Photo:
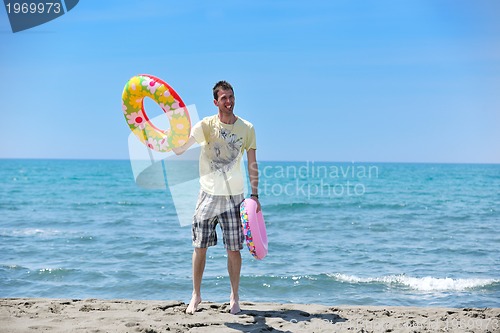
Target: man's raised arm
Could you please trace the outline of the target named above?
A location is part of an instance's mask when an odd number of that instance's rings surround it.
[[[176,155],[180,155],[182,154],[191,146],[196,142],[195,138],[192,136],[190,136],[187,142],[182,145],[182,146],[174,148],[172,148],[172,150]]]

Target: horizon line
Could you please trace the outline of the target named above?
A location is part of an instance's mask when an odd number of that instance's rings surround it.
[[[500,165],[500,162],[440,162],[418,161],[347,161],[319,160],[269,160],[259,160],[256,162],[271,163],[275,163],[279,162],[284,163],[328,163],[351,164],[429,164],[468,165]],[[0,160],[33,160],[64,161],[131,161],[127,158],[87,158],[69,157],[65,158],[59,157],[0,157]],[[161,161],[159,160],[155,162]]]

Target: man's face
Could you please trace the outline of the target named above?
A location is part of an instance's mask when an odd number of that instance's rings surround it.
[[[214,100],[214,104],[218,107],[221,112],[226,113],[232,113],[234,108],[235,99],[233,91],[229,89],[230,90],[219,90],[218,93],[218,99]]]

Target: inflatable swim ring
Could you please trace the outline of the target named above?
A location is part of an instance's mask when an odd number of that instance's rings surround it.
[[[185,143],[189,138],[191,127],[190,117],[184,103],[178,94],[166,83],[160,79],[151,75],[142,74],[133,77],[128,81],[124,88],[122,95],[122,108],[127,122],[131,130],[139,139],[143,143],[151,149],[160,152],[166,152]],[[169,120],[170,125],[170,129],[162,130],[154,126],[148,117],[144,108],[144,97],[152,98],[162,109],[166,114]]]
[[[254,258],[261,260],[268,254],[268,242],[265,224],[262,212],[256,213],[257,203],[252,199],[245,199],[240,206],[240,215],[247,246],[250,252]]]

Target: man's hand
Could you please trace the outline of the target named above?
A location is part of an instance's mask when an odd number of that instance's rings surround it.
[[[256,211],[257,213],[261,211],[261,206],[258,197],[258,186],[259,176],[258,165],[256,159],[256,149],[250,149],[247,151],[248,169],[249,175],[251,188],[252,192],[251,198],[257,203],[257,207]]]
[[[255,201],[257,205],[256,212],[257,213],[261,211],[261,205],[258,198],[257,197],[253,197],[252,195],[251,199]]]

